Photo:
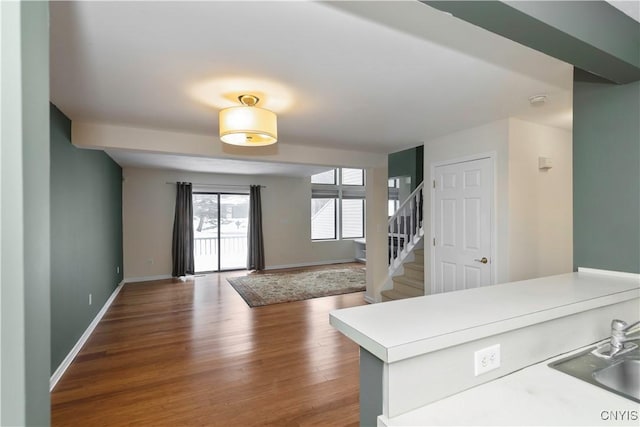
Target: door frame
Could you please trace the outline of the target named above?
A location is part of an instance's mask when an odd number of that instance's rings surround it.
[[[445,160],[431,162],[430,167],[430,219],[430,238],[427,244],[430,245],[430,273],[431,281],[430,286],[431,290],[431,294],[435,294],[435,249],[433,242],[435,235],[435,189],[433,185],[435,178],[435,168],[443,166],[447,166],[479,160],[486,159],[491,160],[491,168],[493,175],[493,184],[491,189],[491,197],[490,208],[491,206],[490,218],[491,258],[490,270],[491,280],[490,285],[495,285],[497,278],[497,267],[500,261],[497,257],[497,228],[496,223],[497,201],[497,151],[491,151]]]

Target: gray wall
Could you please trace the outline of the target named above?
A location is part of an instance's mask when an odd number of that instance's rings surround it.
[[[623,85],[612,84],[576,71],[574,78],[573,142],[574,184],[574,266],[640,273],[640,82]]]
[[[122,172],[120,167],[102,151],[78,149],[71,144],[71,121],[56,106],[51,105],[51,227],[51,374],[56,369],[72,348],[122,279]],[[87,302],[92,293],[92,306]]]
[[[48,425],[50,420],[49,379],[50,318],[49,305],[50,268],[49,177],[49,52],[48,2],[0,2],[2,45],[1,53],[2,87],[1,129],[2,133],[0,178],[2,185],[0,194],[1,246],[0,256],[1,288],[1,334],[1,403],[0,426],[26,425]]]

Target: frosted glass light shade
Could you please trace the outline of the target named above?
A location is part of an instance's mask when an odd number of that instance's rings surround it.
[[[277,141],[277,118],[276,114],[268,110],[252,106],[240,106],[223,109],[219,113],[219,125],[220,137],[223,142],[231,145],[248,146],[263,146],[272,144]]]

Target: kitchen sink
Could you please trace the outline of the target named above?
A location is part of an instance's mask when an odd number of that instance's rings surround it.
[[[599,356],[592,352],[598,347],[594,346],[587,350],[549,364],[550,367],[631,400],[640,403],[640,347],[636,347],[632,350],[624,352],[611,358]],[[640,344],[640,340],[634,340],[627,345]]]
[[[594,379],[599,383],[609,388],[618,390],[622,394],[631,396],[640,402],[640,360],[633,360],[629,359],[597,371],[593,373]]]

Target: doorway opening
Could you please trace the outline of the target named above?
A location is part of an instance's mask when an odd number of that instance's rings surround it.
[[[221,193],[205,193],[199,192],[193,194],[194,253],[195,273],[217,272],[231,270],[245,269],[247,261],[247,241],[249,202],[249,194]]]

